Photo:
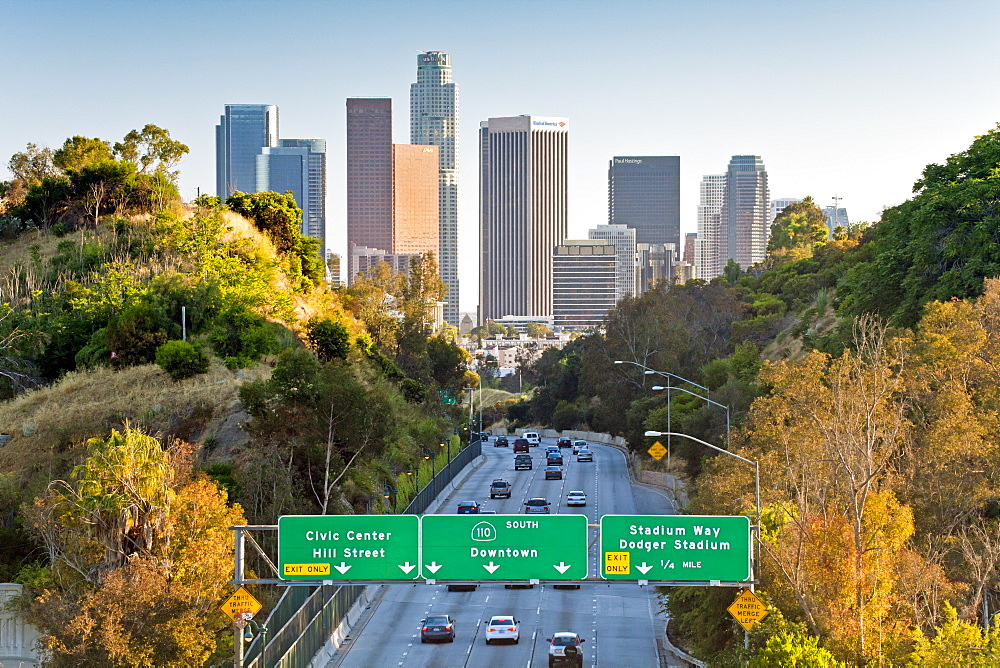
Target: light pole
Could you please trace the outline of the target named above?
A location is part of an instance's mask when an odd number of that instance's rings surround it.
[[[669,372],[656,371],[637,362],[626,360],[615,360],[613,364],[621,364],[628,363],[639,367],[644,370],[644,375],[648,375],[657,374],[662,376],[679,380],[704,390],[707,396],[710,396],[710,390],[706,387],[673,373]]]
[[[757,569],[759,558],[759,540],[761,509],[759,471],[759,462],[747,459],[699,439],[683,433],[664,432],[648,430],[643,434],[648,437],[669,436],[674,435],[687,438],[719,452],[735,458],[746,463],[751,464],[754,468],[755,490],[755,520],[751,528],[754,534],[751,562],[751,579],[750,587],[751,593],[755,591],[754,580],[757,574]],[[745,646],[748,646],[748,636],[745,632]]]
[[[435,465],[435,459],[430,452],[425,450],[424,453],[424,459],[429,460],[432,465],[432,480],[436,476]]]
[[[723,408],[726,412],[726,442],[727,450],[731,448],[730,433],[730,411],[729,407],[714,401],[707,397],[692,392],[681,387],[673,386],[654,386],[650,389],[654,391],[668,390],[668,434],[672,429],[670,422],[670,390],[678,390],[702,399],[713,405]]]

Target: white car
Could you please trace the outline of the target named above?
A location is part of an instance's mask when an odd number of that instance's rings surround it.
[[[575,633],[569,632],[554,633],[552,638],[546,639],[550,643],[548,654],[548,667],[552,668],[556,665],[567,664],[582,668],[584,655],[581,644],[586,641]]]
[[[567,506],[586,506],[587,499],[586,494],[582,491],[570,491],[567,496],[566,500]]]
[[[487,623],[486,636],[485,635],[487,645],[498,642],[510,642],[517,645],[519,638],[519,621],[512,616],[508,615],[493,616]]]
[[[588,443],[583,440],[577,440],[573,442],[572,448],[572,452],[574,455],[578,453],[580,449],[584,449],[588,448]]]

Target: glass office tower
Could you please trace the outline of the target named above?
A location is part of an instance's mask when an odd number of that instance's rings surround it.
[[[680,247],[679,156],[616,156],[610,161],[608,174],[609,204],[609,225],[625,225],[636,230],[636,242],[655,244],[672,243]]]
[[[250,193],[258,191],[256,179],[256,159],[262,148],[278,146],[278,107],[274,105],[244,104],[227,104],[216,128],[217,178],[216,194],[224,201],[235,191]]]

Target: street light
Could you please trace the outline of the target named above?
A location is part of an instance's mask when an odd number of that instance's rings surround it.
[[[632,364],[641,368],[644,369],[644,375],[649,375],[656,374],[671,378],[675,378],[681,381],[697,387],[705,391],[706,395],[710,395],[710,390],[706,387],[673,373],[657,371],[643,365],[637,362],[626,360],[615,360],[613,364],[621,364],[625,363]]]
[[[726,424],[727,428],[726,435],[726,442],[727,450],[731,448],[730,429],[730,408],[727,406],[714,401],[707,397],[690,391],[684,388],[675,386],[654,386],[650,389],[657,391],[667,390],[668,394],[668,433],[672,430],[671,417],[670,390],[678,390],[702,399],[713,405],[723,408],[726,412]]]
[[[755,522],[752,528],[757,537],[754,543],[754,551],[751,568],[751,582],[750,587],[751,591],[755,591],[754,579],[757,571],[757,565],[759,557],[759,538],[761,511],[759,474],[759,462],[747,459],[699,439],[683,433],[665,432],[647,430],[643,434],[648,437],[669,436],[677,436],[687,438],[726,455],[730,456],[752,465],[754,469],[755,485]]]
[[[435,465],[435,458],[432,457],[430,451],[424,450],[424,460],[430,460],[432,467],[432,480],[436,476]]]

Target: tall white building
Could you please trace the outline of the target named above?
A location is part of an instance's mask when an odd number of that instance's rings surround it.
[[[726,174],[716,174],[703,176],[700,186],[700,195],[697,213],[697,236],[695,248],[695,261],[697,276],[708,281],[721,274],[726,262],[720,263],[719,258],[722,246],[720,217],[725,190]]]
[[[800,198],[780,198],[778,199],[772,199],[770,202],[769,225],[773,223],[776,217],[788,206],[794,203],[798,203],[804,201]]]
[[[635,296],[639,291],[638,287],[636,230],[624,224],[613,224],[609,225],[599,225],[588,232],[589,239],[610,241],[616,249],[616,301],[628,296]]]
[[[498,320],[508,315],[523,316],[551,316],[553,312],[552,291],[553,254],[555,248],[567,235],[567,174],[568,118],[523,115],[514,117],[491,118],[480,125],[480,323],[490,319]]]
[[[452,81],[451,55],[431,50],[417,55],[417,81],[410,86],[411,143],[439,146],[439,243],[438,260],[441,277],[448,287],[444,312],[445,321],[454,326],[460,325],[459,306],[458,254],[458,209],[457,205],[458,189],[457,155],[458,119],[458,88]]]

